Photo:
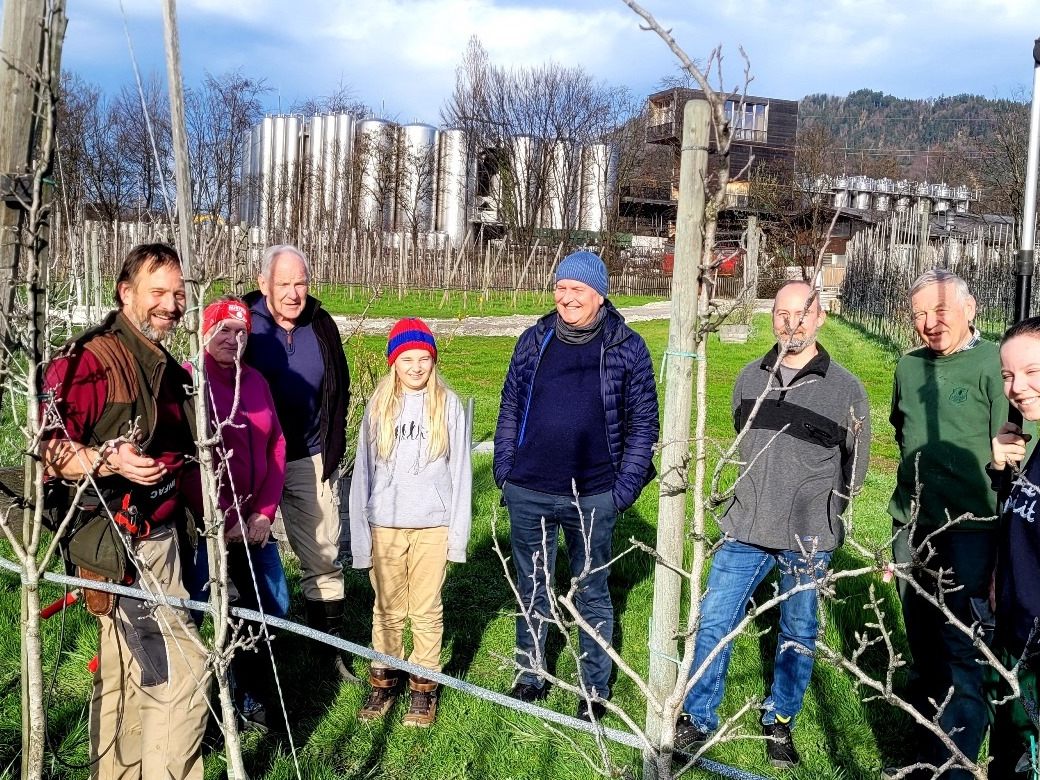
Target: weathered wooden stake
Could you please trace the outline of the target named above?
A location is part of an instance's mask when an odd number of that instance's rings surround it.
[[[703,255],[703,227],[710,106],[705,100],[687,101],[684,111],[675,252],[668,346],[665,357],[665,397],[662,435],[657,550],[661,557],[678,568],[683,568],[683,547],[688,495],[690,454],[690,433],[696,318],[698,302],[698,267]],[[675,690],[678,664],[677,641],[682,582],[679,574],[658,563],[655,567],[653,602],[649,646],[649,687],[659,707]],[[648,705],[646,731],[651,741],[658,745],[663,722],[651,701]],[[658,778],[656,757],[647,756],[644,762],[644,778]]]

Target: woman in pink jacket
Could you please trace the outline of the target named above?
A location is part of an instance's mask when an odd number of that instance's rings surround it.
[[[276,542],[269,536],[285,478],[285,442],[267,382],[259,372],[240,361],[251,324],[249,308],[238,298],[226,297],[209,304],[203,312],[203,328],[205,391],[210,431],[216,431],[220,440],[214,451],[214,466],[217,477],[219,510],[222,515],[227,546],[229,579],[239,594],[234,606],[260,610],[269,616],[284,617],[289,610],[289,593]],[[239,705],[246,720],[264,726],[263,694],[252,695],[264,685],[254,685],[270,675],[266,646],[254,651],[238,651],[234,664]],[[206,546],[201,539],[194,557],[194,572],[186,565],[185,580],[193,596],[203,595],[208,588],[209,570]],[[248,680],[251,690],[244,690]]]

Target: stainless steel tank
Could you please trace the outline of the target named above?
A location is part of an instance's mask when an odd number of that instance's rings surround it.
[[[446,234],[454,247],[458,247],[465,238],[468,226],[468,214],[472,185],[470,175],[468,140],[464,131],[457,129],[443,129],[438,134],[438,156],[435,205],[436,209],[435,229]]]
[[[573,230],[579,226],[582,167],[581,162],[581,149],[566,141],[555,141],[547,148],[546,170],[547,176],[546,197],[543,209],[542,226],[558,230]]]
[[[611,212],[615,207],[617,188],[617,151],[612,145],[600,143],[586,146],[582,151],[579,208],[580,215],[579,226],[582,230],[599,232],[606,228]]]
[[[504,149],[505,154],[503,164],[506,174],[501,177],[502,196],[500,202],[500,215],[503,221],[510,225],[529,224],[537,218],[538,203],[536,201],[538,195],[541,146],[540,140],[530,136],[515,136],[507,140]]]
[[[395,126],[383,119],[367,119],[357,122],[355,136],[357,148],[359,179],[358,204],[358,226],[363,229],[387,230],[392,227],[396,170]]]
[[[396,228],[426,234],[434,229],[434,200],[436,179],[437,145],[437,129],[430,125],[415,123],[402,126],[400,130],[399,157],[397,161],[398,180],[396,214]]]

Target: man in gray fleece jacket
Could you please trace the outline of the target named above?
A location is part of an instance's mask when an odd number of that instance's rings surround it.
[[[701,611],[692,674],[696,679],[688,691],[676,729],[675,748],[693,755],[719,726],[717,709],[723,698],[725,678],[732,647],[730,641],[702,670],[705,660],[743,618],[754,591],[774,567],[780,568],[780,593],[803,587],[780,604],[780,627],[771,693],[765,703],[762,723],[768,757],[774,766],[789,767],[800,761],[790,733],[811,677],[817,630],[817,590],[812,584],[826,573],[833,551],[843,543],[844,529],[843,513],[865,477],[869,455],[870,421],[867,395],[860,381],[835,362],[815,339],[826,318],[812,287],[801,281],[787,283],[778,291],[773,308],[773,329],[779,343],[765,357],[747,365],[738,377],[731,400],[735,429],[745,432],[738,451],[742,470],[733,488],[731,502],[720,522],[725,537],[713,560]]]

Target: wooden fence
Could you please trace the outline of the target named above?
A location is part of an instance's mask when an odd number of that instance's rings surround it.
[[[488,290],[548,290],[558,261],[573,248],[561,244],[522,246],[500,240],[486,241],[481,245],[469,240],[456,249],[438,234],[421,235],[416,243],[409,234],[361,233],[338,237],[322,234],[307,237],[297,246],[309,257],[314,283],[354,285],[377,289],[451,289],[482,292]],[[55,278],[69,281],[79,304],[105,305],[111,294],[111,285],[127,251],[139,243],[174,240],[169,225],[158,223],[85,221],[68,227],[59,220],[52,226],[51,247]],[[264,236],[256,229],[202,223],[194,226],[194,244],[201,277],[208,281],[225,280],[234,291],[253,289],[265,247],[286,240],[278,234]],[[662,273],[661,259],[622,255],[610,270],[613,293],[668,297],[671,289],[670,277]]]
[[[842,315],[901,349],[914,343],[907,292],[914,279],[926,270],[937,267],[946,268],[964,278],[977,301],[976,323],[989,334],[1002,332],[1010,322],[1013,312],[1016,236],[1013,226],[1005,222],[976,225],[967,229],[933,223],[928,234],[923,234],[924,226],[918,213],[899,214],[856,235],[849,241],[846,249],[847,267],[841,290]],[[1038,288],[1034,287],[1033,312],[1037,311]]]

